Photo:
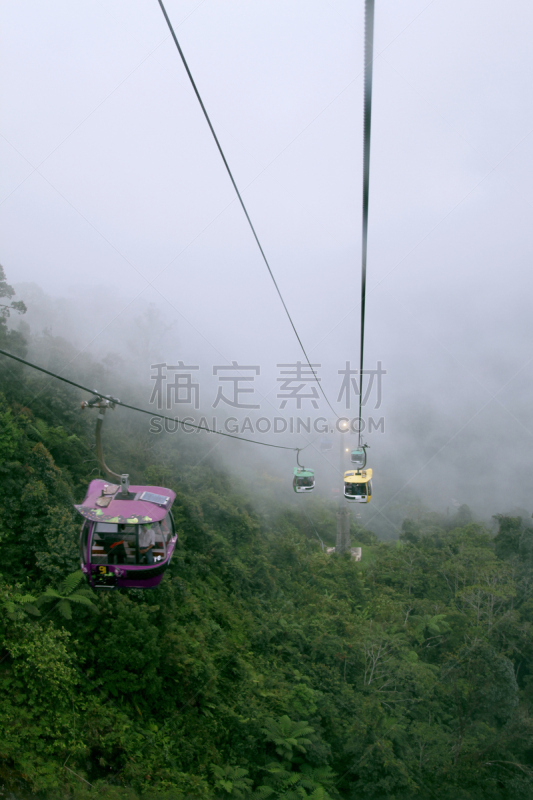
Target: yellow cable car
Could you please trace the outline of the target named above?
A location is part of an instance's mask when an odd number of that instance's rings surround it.
[[[370,502],[372,494],[372,485],[371,481],[372,475],[372,468],[360,471],[350,470],[345,472],[344,477],[344,495],[346,499],[351,502],[366,503]]]

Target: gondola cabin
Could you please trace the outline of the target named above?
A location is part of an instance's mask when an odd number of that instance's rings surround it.
[[[85,518],[80,535],[81,568],[87,577],[90,585],[95,589],[130,588],[152,588],[159,584],[171,560],[177,541],[171,509],[176,494],[167,488],[152,486],[136,486],[122,487],[97,479],[90,483],[85,500],[74,508]]]
[[[313,491],[315,485],[314,470],[306,468],[295,467],[294,469],[293,488],[295,492],[300,493]]]
[[[356,470],[362,470],[366,465],[366,453],[365,449],[361,447],[362,448],[357,448],[351,451],[350,458],[351,462]]]
[[[372,475],[372,469],[368,469],[360,471],[351,470],[344,473],[344,495],[346,499],[351,502],[366,503],[370,502],[372,494],[372,485],[371,481]]]
[[[320,438],[319,447],[320,453],[324,454],[332,450],[333,446],[333,439],[331,435],[325,435]]]

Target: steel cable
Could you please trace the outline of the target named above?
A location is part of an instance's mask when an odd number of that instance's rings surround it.
[[[370,151],[371,133],[373,55],[374,21],[374,0],[365,0],[364,93],[363,142],[363,186],[362,209],[362,241],[361,298],[360,356],[359,375],[359,433],[358,444],[361,448],[362,438],[361,421],[362,409],[365,324],[366,298],[366,281],[369,199]]]
[[[235,180],[200,94],[186,59],[162,0],[158,0],[158,2],[184,66],[199,103],[220,154],[235,191],[263,259],[285,311],[304,356],[321,393],[337,420],[338,416],[326,395],[311,363],[283,297],[269,263]]]
[[[148,410],[139,408],[108,395],[104,395],[96,391],[54,373],[6,351],[0,348],[0,354],[17,361],[29,367],[91,394],[95,396],[110,400],[115,404],[129,409],[141,413],[179,424],[183,428],[188,427],[230,438],[257,444],[263,446],[295,452],[302,448],[297,448],[273,444],[211,429],[205,426],[200,426],[187,421],[183,421],[176,417],[171,417]]]

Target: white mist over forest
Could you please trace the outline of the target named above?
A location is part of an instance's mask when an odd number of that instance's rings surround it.
[[[452,357],[431,362],[431,340],[420,340],[411,356],[396,352],[392,371],[384,358],[380,408],[373,408],[378,401],[377,384],[371,389],[365,421],[371,416],[375,423],[373,432],[363,438],[370,444],[369,461],[374,470],[374,496],[371,505],[357,509],[358,520],[388,539],[398,536],[404,516],[415,516],[429,509],[452,514],[465,503],[479,519],[490,523],[491,514],[509,512],[529,516],[528,442],[514,413],[484,392],[481,382],[474,379],[466,386],[464,372]],[[254,362],[261,366],[261,374],[253,381],[253,397],[239,396],[241,402],[255,401],[260,409],[232,408],[223,402],[212,408],[220,383],[211,366],[232,362],[179,325],[179,320],[165,319],[162,306],[133,301],[130,315],[114,321],[112,299],[98,303],[99,287],[52,298],[35,284],[17,285],[17,297],[23,298],[29,309],[24,317],[11,319],[11,324],[29,337],[28,359],[84,384],[84,362],[100,362],[105,368],[105,386],[89,387],[113,393],[113,387],[120,386],[119,398],[157,412],[157,398],[150,404],[155,387],[153,365],[179,362],[200,367],[195,378],[199,383],[200,408],[181,402],[160,409],[164,414],[186,418],[249,438],[291,447],[306,447],[300,459],[317,471],[317,495],[335,500],[334,490],[342,487],[342,470],[350,468],[347,449],[357,445],[357,435],[336,433],[331,439],[331,450],[322,451],[323,432],[336,423],[321,398],[318,410],[303,401],[301,411],[291,407],[280,409],[275,365],[269,364],[269,352]],[[199,433],[177,431],[168,423],[164,435],[179,447],[184,436],[209,443],[209,458],[249,484],[259,496],[274,490],[278,503],[313,503],[312,497],[294,497],[290,482],[296,454]],[[110,321],[104,334],[84,348],[93,327],[106,316]],[[311,425],[311,432],[289,433],[298,419]],[[526,389],[515,398],[517,414],[526,409]],[[278,425],[279,435],[265,431],[264,419]],[[349,412],[339,403],[340,416],[355,417],[354,401]],[[151,429],[150,417],[135,420],[135,425]],[[514,459],[516,474],[504,470],[501,465]],[[285,363],[284,353],[278,354],[275,363]],[[337,375],[330,385],[337,388],[341,379]],[[173,380],[171,370],[162,390]],[[478,395],[468,395],[474,383]],[[285,432],[279,420],[287,420]],[[227,384],[222,391],[231,396]],[[113,426],[113,415],[105,424]],[[118,409],[115,414],[131,413]]]
[[[235,363],[260,368],[252,383],[260,409],[216,408],[219,417],[291,416],[301,411],[280,407],[278,364],[293,364],[303,358],[219,159],[156,4],[118,2],[94,7],[58,1],[28,13],[18,2],[4,5],[4,24],[10,33],[6,48],[5,118],[0,143],[3,167],[0,197],[1,262],[29,312],[10,322],[30,335],[29,357],[47,366],[47,336],[69,342],[60,371],[81,378],[87,355],[106,365],[109,386],[114,374],[148,405],[153,363],[198,365],[203,398],[194,416],[211,421],[219,382],[212,368]],[[366,368],[385,370],[380,408],[372,394],[364,412],[385,423],[367,437],[375,476],[373,504],[359,511],[371,528],[394,536],[405,506],[418,502],[442,511],[467,503],[479,518],[514,509],[529,516],[532,380],[530,295],[532,244],[529,232],[533,111],[530,96],[532,7],[521,1],[503,14],[497,2],[450,3],[382,0],[376,10],[366,348]],[[360,212],[362,125],[362,8],[346,2],[276,2],[265,5],[174,2],[168,8],[298,330],[337,414],[347,412],[338,398],[342,368],[357,365],[359,342]],[[289,503],[294,454],[224,440],[211,454],[253,483],[271,474]],[[304,453],[317,474],[318,491],[328,494],[341,482],[338,459],[320,452],[316,440]],[[321,397],[317,407],[305,400],[301,416],[333,417]],[[314,437],[304,434],[265,438],[302,448]]]

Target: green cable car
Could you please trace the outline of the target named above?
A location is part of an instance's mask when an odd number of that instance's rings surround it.
[[[297,449],[297,457],[296,455],[297,464],[293,472],[293,488],[296,493],[312,492],[315,487],[315,483],[314,470],[301,465],[299,461],[299,457],[300,449]]]
[[[351,451],[350,458],[352,464],[354,464],[356,470],[361,470],[365,468],[366,464],[366,446],[362,446],[355,449]]]
[[[293,488],[296,493],[312,492],[315,487],[315,483],[314,470],[303,467],[294,467]]]

